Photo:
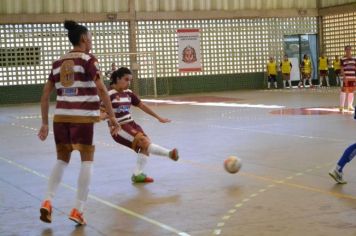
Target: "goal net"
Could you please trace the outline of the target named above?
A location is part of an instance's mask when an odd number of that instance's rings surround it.
[[[116,63],[115,64],[117,68],[123,67],[127,67],[132,70],[137,70],[137,78],[133,79],[137,81],[132,82],[131,87],[134,82],[136,86],[137,84],[136,91],[140,96],[155,97],[164,95],[168,95],[168,83],[166,79],[157,80],[156,52],[138,52],[136,53],[105,53],[95,54],[100,64],[100,68],[105,76],[105,80],[109,80],[112,63]],[[130,60],[132,57],[136,57],[137,64],[133,64],[133,68],[130,68]]]

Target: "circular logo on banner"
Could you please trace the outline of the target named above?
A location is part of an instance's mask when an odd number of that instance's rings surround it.
[[[60,81],[63,87],[69,87],[73,85],[74,81],[74,61],[70,60],[67,60],[63,62],[60,69]]]

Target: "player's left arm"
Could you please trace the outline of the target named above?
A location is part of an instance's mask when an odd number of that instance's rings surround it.
[[[141,102],[136,106],[146,113],[156,118],[159,122],[163,123],[167,123],[172,121],[169,119],[160,117],[159,115],[155,113],[152,109],[142,102]]]

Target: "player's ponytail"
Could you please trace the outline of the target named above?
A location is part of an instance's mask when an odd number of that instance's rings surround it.
[[[73,46],[79,45],[81,36],[84,34],[87,34],[88,30],[85,26],[81,25],[80,25],[74,21],[68,20],[67,19],[64,23],[64,27],[68,30],[68,37]]]

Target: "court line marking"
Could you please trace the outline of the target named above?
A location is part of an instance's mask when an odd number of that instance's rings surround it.
[[[163,104],[176,105],[185,105],[200,106],[204,106],[225,107],[231,107],[248,108],[252,108],[271,109],[278,109],[285,108],[285,106],[277,105],[254,104],[243,103],[225,102],[207,102],[187,101],[170,100],[160,99],[142,99],[142,101],[149,103]]]
[[[226,211],[226,212],[214,229],[212,233],[214,235],[219,235],[223,233],[223,227],[226,225],[227,221],[231,219],[239,208],[243,207],[243,206],[255,197],[258,197],[259,195],[268,191],[268,189],[275,187],[277,185],[271,184],[271,185],[264,186],[266,187],[258,190],[249,197],[243,199],[234,205],[234,207]],[[288,176],[280,180],[272,180],[277,184],[282,185],[286,184],[286,185],[304,189],[305,190],[315,191],[325,193],[331,194],[338,197],[343,197],[347,196],[349,199],[356,200],[356,197],[354,197],[350,195],[339,194],[318,189],[306,186],[291,183],[287,183],[286,181],[292,179],[294,175],[295,176],[303,176],[305,172],[310,172],[314,170],[318,170],[322,168],[320,165],[317,165],[313,168],[306,169],[304,172],[298,172],[293,175]],[[330,165],[332,165],[332,163],[327,163],[323,165],[326,167]]]
[[[282,184],[291,187],[307,190],[314,192],[317,192],[335,196],[339,198],[344,198],[354,200],[356,200],[356,197],[355,197],[351,195],[344,194],[340,194],[335,192],[327,191],[320,189],[304,185],[298,184],[293,184],[289,183],[284,180],[278,180],[270,177],[260,176],[245,172],[239,172],[239,175],[256,179],[263,181],[265,181],[272,182],[278,184]],[[206,169],[212,171],[221,173],[222,169],[215,166],[209,165],[202,163],[196,162],[189,160],[184,160],[180,159],[179,162],[181,163],[185,163],[198,168]],[[34,130],[34,131],[38,131],[39,129],[34,128],[27,126],[21,125],[17,125],[13,123],[12,124],[12,125],[17,127]],[[96,142],[99,144],[103,145],[107,147],[111,147],[116,148],[117,146],[113,144],[108,144],[104,142]],[[315,169],[320,169],[321,167],[322,166],[316,164]],[[309,168],[304,172],[310,172],[314,169]],[[289,176],[285,178],[287,181],[290,176]],[[51,131],[48,133],[53,134]],[[329,166],[332,163],[328,163]],[[295,172],[294,176],[297,174]],[[289,171],[291,170],[286,170]]]
[[[208,127],[224,129],[237,130],[255,133],[259,133],[264,134],[282,136],[288,136],[298,138],[304,138],[321,140],[339,142],[348,142],[349,140],[342,139],[328,138],[321,137],[315,136],[309,136],[294,134],[284,133],[280,133],[269,131],[262,131],[259,129],[253,129],[255,128],[267,126],[271,126],[271,125],[271,124],[261,124],[257,126],[249,126],[247,129],[245,125],[244,128],[240,127],[231,127],[219,125],[208,125]],[[26,119],[41,119],[41,115],[29,115],[27,116],[18,116],[15,118],[19,120]],[[178,121],[174,121],[174,123],[179,123],[184,124],[187,122]],[[37,130],[38,129],[28,127],[30,128],[29,129]],[[279,126],[279,124],[272,124],[273,125],[275,126]],[[11,124],[15,126],[14,122]]]
[[[334,196],[338,198],[344,198],[354,200],[356,200],[356,197],[352,196],[353,195],[342,194],[312,187],[299,184],[295,184],[286,182],[286,180],[294,178],[289,176],[282,180],[277,180],[272,178],[260,176],[252,174],[246,173],[239,173],[241,175],[258,179],[266,181],[270,181],[281,185],[285,185],[294,188],[296,188],[311,192],[316,192],[321,193],[326,195],[330,195]],[[299,137],[306,138],[325,139],[339,142],[344,140],[336,139],[331,139],[319,137],[307,136],[294,135],[286,134],[276,134],[279,135],[283,135]],[[222,220],[229,220],[232,216],[227,214],[234,213],[237,211],[231,208],[226,215],[223,216]],[[250,201],[250,198],[244,198],[240,206],[237,204],[234,206],[243,207],[243,203]],[[213,231],[215,235],[221,234],[222,230],[220,228]],[[33,130],[38,130],[31,127],[21,125],[21,127]],[[217,128],[237,129],[239,128],[226,127],[222,127],[214,126]],[[304,174],[300,172],[294,174],[294,176],[299,176]],[[266,189],[261,189],[257,192],[262,193],[266,191]],[[310,172],[313,170],[309,168],[304,172]],[[276,186],[272,184],[267,186],[270,188]],[[109,146],[116,147],[115,145],[107,144],[105,146]],[[322,167],[318,165],[314,169],[319,169]],[[242,129],[240,130],[253,131],[255,130]],[[181,162],[189,163],[189,162],[181,160]],[[105,142],[103,142],[100,144],[105,145]],[[222,222],[218,223],[223,223],[222,226],[226,225]],[[254,195],[259,195],[257,193],[253,194]],[[201,163],[195,163],[199,165]],[[219,169],[214,167],[213,169]],[[16,126],[18,125],[12,124]],[[277,133],[272,133],[275,134]]]
[[[207,125],[210,127],[224,129],[238,130],[242,131],[259,133],[271,135],[284,136],[288,136],[292,137],[301,138],[315,139],[328,141],[343,142],[350,141],[348,140],[341,139],[327,138],[315,136],[309,136],[294,134],[284,133],[280,133],[269,131],[264,131],[252,129],[248,129],[236,127],[232,127],[217,125]]]
[[[30,192],[27,191],[21,187],[16,185],[5,179],[1,177],[0,176],[0,181],[5,184],[10,186],[18,191],[22,192],[22,193],[26,194],[34,199],[35,199],[39,202],[41,202],[43,200],[38,197],[34,195]],[[98,229],[92,225],[91,224],[87,224],[86,227],[88,227],[97,233],[104,236],[107,234],[105,234]],[[59,208],[52,206],[52,209],[54,209],[63,216],[66,216],[67,214],[67,213]],[[12,235],[16,235],[18,234],[14,234]],[[1,198],[0,200],[1,202]]]
[[[115,209],[128,215],[135,217],[152,224],[168,231],[176,234],[182,236],[190,236],[190,235],[184,232],[178,230],[170,226],[140,214],[123,207],[121,207],[103,199],[94,195],[90,194],[87,197],[102,204]],[[0,160],[1,160],[24,171],[32,174],[38,177],[43,178],[48,180],[50,178],[49,177],[26,166],[18,163],[16,162],[0,156]],[[77,189],[67,184],[63,183],[59,184],[65,188],[75,192],[78,190]]]

